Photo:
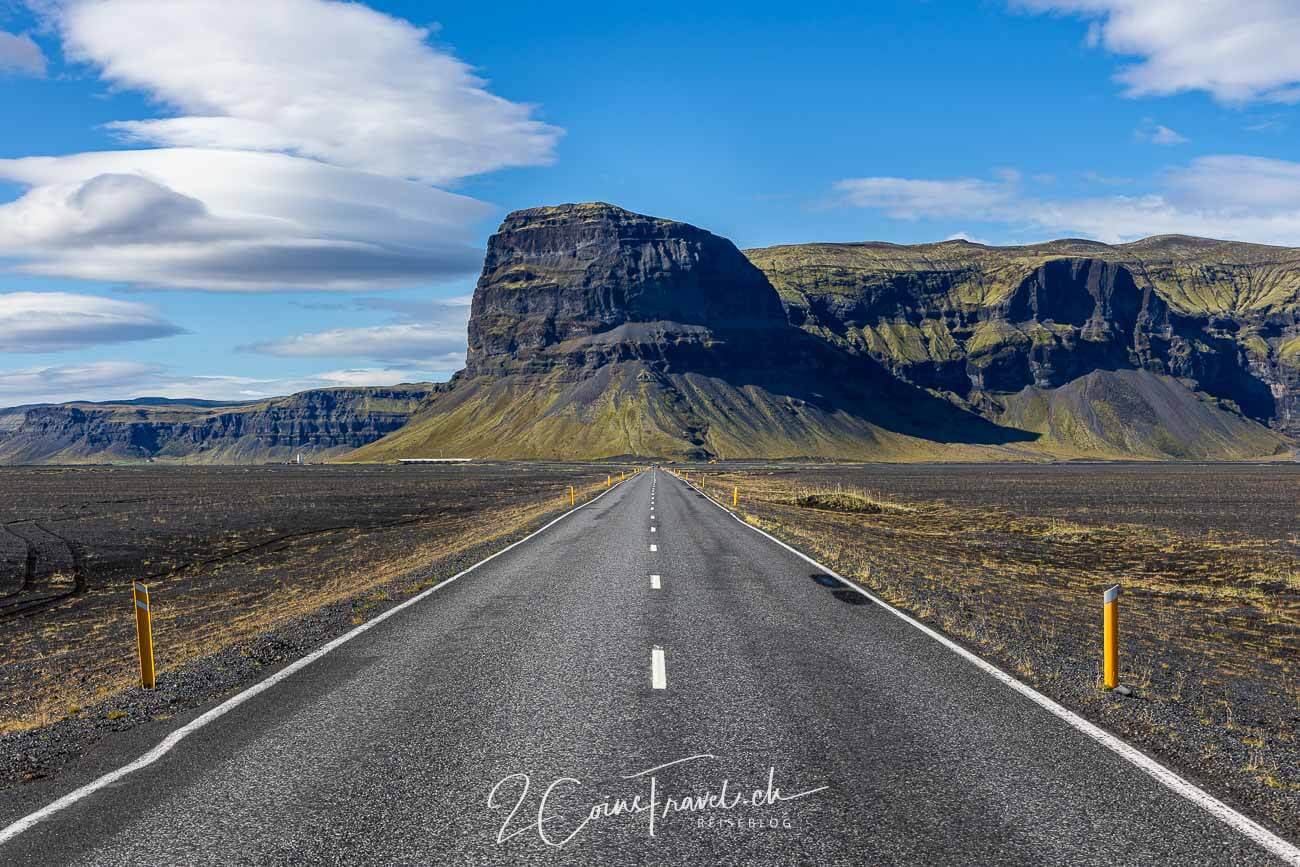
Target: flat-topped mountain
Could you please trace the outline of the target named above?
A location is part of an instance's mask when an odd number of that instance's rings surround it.
[[[673,342],[697,343],[705,333],[784,329],[788,323],[779,297],[764,275],[728,241],[696,227],[637,214],[602,203],[528,209],[510,214],[490,242],[470,313],[466,377],[506,370],[540,369],[570,363],[577,353],[605,354],[611,345],[620,344],[630,352],[670,350]]]
[[[817,244],[771,247],[747,252],[779,291],[792,323],[849,351],[873,357],[902,379],[943,394],[995,420],[1014,420],[1024,413],[1024,403],[1050,398],[1047,392],[1096,371],[1143,371],[1173,378],[1236,413],[1294,437],[1300,435],[1300,250],[1174,235],[1113,246],[1090,241],[1068,240],[1021,247],[993,248],[961,241],[912,246],[880,244]]]
[[[284,397],[233,405],[223,402],[146,399],[113,403],[78,402],[17,407],[0,411],[0,464],[159,460],[192,463],[257,463],[291,459],[300,452],[312,460],[343,454],[399,429],[436,385],[428,383],[384,387],[346,387],[311,390]]]
[[[1269,384],[1207,360],[1224,348],[1210,342],[1235,317],[1252,322],[1233,343],[1257,334],[1275,360],[1295,330],[1295,287],[1275,248],[1161,237],[1120,249],[1081,240],[1005,250],[958,242],[910,248],[884,244],[787,246],[740,253],[729,241],[692,226],[595,203],[530,209],[510,214],[491,240],[472,304],[467,368],[427,401],[406,427],[348,457],[362,459],[435,454],[525,458],[590,458],[623,455],[754,457],[818,456],[851,459],[1002,458],[1044,456],[1237,458],[1285,453],[1288,397],[1264,402]],[[1200,332],[1135,262],[1157,262],[1161,279],[1245,313],[1209,313]],[[1231,292],[1220,283],[1233,279],[1243,283]]]
[[[1070,458],[1235,459],[1287,456],[1300,438],[1300,250],[1164,235],[1121,246],[1073,239],[1019,247],[991,247],[960,241],[909,246],[881,243],[788,245],[741,252],[729,241],[700,228],[595,202],[527,209],[510,214],[490,240],[472,304],[466,368],[446,384],[322,390],[235,406],[153,400],[103,404],[75,403],[0,410],[0,463],[155,459],[242,463],[289,459],[298,452],[360,460],[437,456],[576,459],[620,456],[966,460]]]

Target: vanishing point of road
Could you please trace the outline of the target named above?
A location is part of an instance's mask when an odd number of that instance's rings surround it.
[[[98,789],[66,800],[0,843],[1,865],[276,864],[1027,864],[1285,864],[1288,854],[1269,850],[942,643],[736,519],[667,472],[641,474],[215,716],[195,712],[168,722],[185,736],[92,754],[49,786],[30,786],[0,794],[0,828],[97,779]]]

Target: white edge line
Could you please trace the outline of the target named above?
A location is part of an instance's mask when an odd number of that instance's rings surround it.
[[[748,523],[706,495],[705,499],[738,522],[834,577],[887,611],[901,619],[1087,736],[1145,772],[1168,789],[1190,801],[1289,864],[1300,866],[1300,848],[1275,834],[1166,767],[1125,741],[1106,731],[1017,679],[938,632],[874,595],[854,581],[849,580],[795,548],[763,530]],[[694,484],[682,482],[702,493]]]
[[[132,762],[72,791],[37,811],[17,820],[0,831],[0,846],[43,820],[129,775],[154,763],[176,747],[184,738],[224,715],[250,699],[274,686],[337,648],[483,565],[532,539],[560,521],[590,505],[620,486],[620,482],[588,501],[565,512],[526,536],[499,550],[461,571],[356,627],[252,686],[235,695],[168,735],[156,746]]]

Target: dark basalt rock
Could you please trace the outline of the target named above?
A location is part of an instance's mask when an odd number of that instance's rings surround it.
[[[765,277],[731,242],[691,225],[636,214],[610,205],[595,203],[529,209],[510,214],[489,242],[484,267],[473,299],[465,377],[508,370],[586,367],[605,362],[638,358],[690,366],[708,363],[718,355],[700,349],[737,335],[789,330],[780,299]]]
[[[1028,387],[1057,388],[1095,371],[1139,370],[1173,377],[1243,415],[1291,436],[1300,436],[1300,250],[1165,235],[1121,247],[1073,240],[1008,249],[957,242],[911,246],[880,244],[815,244],[752,250],[747,253],[778,288],[792,324],[823,336],[846,350],[871,357],[905,381],[938,391],[987,414],[999,408],[999,397]]]
[[[580,459],[633,455],[745,458],[805,457],[915,459],[1037,456],[1249,457],[1278,453],[1280,438],[1159,372],[1130,371],[1163,344],[1183,339],[1173,305],[1126,264],[1105,256],[1105,245],[1072,240],[1049,255],[1036,252],[1008,261],[981,261],[978,245],[943,245],[937,257],[894,246],[816,245],[740,253],[730,242],[695,227],[598,203],[528,209],[510,214],[491,240],[472,304],[467,366],[399,431],[353,454],[355,460],[443,454],[471,457]],[[1127,436],[1126,413],[1139,435]]]
[[[162,405],[78,403],[24,407],[0,415],[0,463],[72,462],[94,460],[170,459],[241,463],[291,459],[300,450],[314,459],[344,452],[366,445],[400,428],[436,386],[421,384],[412,386],[322,389],[240,406],[211,406],[171,402]]]

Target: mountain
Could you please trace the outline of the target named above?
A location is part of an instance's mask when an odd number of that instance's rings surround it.
[[[1002,249],[959,241],[910,246],[877,243],[788,245],[741,252],[729,241],[694,226],[589,202],[510,213],[491,240],[472,303],[466,368],[447,383],[319,390],[234,405],[152,398],[102,404],[81,402],[0,409],[0,463],[129,460],[248,463],[290,459],[297,453],[354,460],[441,456],[566,459],[630,456],[755,458],[818,457],[854,460],[987,460],[1059,458],[1238,459],[1286,456],[1300,437],[1300,250],[1169,235],[1116,246],[1078,239]]]
[[[1003,251],[960,243],[913,249],[888,245],[808,245],[741,252],[729,241],[689,225],[595,203],[529,209],[510,214],[491,239],[471,310],[467,367],[425,403],[405,427],[347,457],[362,460],[439,454],[507,458],[593,458],[626,455],[746,458],[812,456],[851,459],[976,459],[1060,456],[1078,457],[1239,458],[1284,453],[1288,400],[1263,402],[1257,383],[1203,357],[1198,344],[1227,329],[1228,310],[1212,313],[1213,333],[1187,337],[1190,326],[1152,286],[1138,287],[1132,270],[1088,242],[1060,242],[1058,249]],[[1251,303],[1261,344],[1295,331],[1295,283],[1274,267],[1269,287],[1250,283],[1223,301],[1232,311]]]
[[[912,246],[881,244],[810,244],[751,250],[747,254],[778,290],[792,322],[850,352],[874,358],[901,379],[925,387],[996,421],[1025,420],[1015,407],[1094,372],[1093,386],[1109,372],[1140,371],[1171,378],[1230,412],[1292,437],[1300,436],[1300,250],[1177,236],[1161,236],[1115,247],[1076,239],[1022,247],[995,248],[958,241]]]
[[[116,403],[81,402],[27,406],[0,410],[0,464],[31,463],[77,463],[152,459],[191,463],[254,463],[291,459],[300,451],[313,460],[345,453],[399,429],[436,385],[426,383],[385,387],[330,388],[302,392],[290,396],[242,404],[148,398]]]

